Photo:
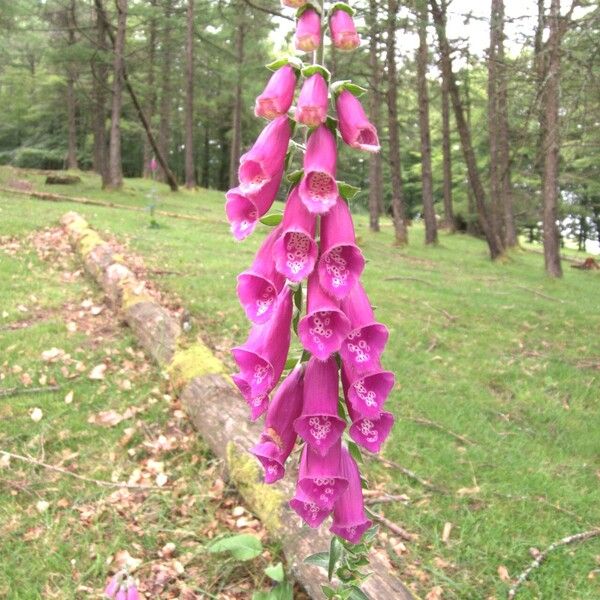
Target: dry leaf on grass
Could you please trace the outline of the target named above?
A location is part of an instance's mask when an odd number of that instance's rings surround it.
[[[89,373],[88,378],[92,380],[100,380],[104,379],[106,370],[108,365],[102,363],[95,366]]]
[[[74,393],[71,389],[66,395],[64,399],[64,401],[66,404],[70,404],[73,402],[74,394]]]
[[[35,422],[39,422],[43,417],[43,411],[38,407],[36,407],[31,411],[30,416],[31,420]]]
[[[453,525],[449,522],[445,522],[442,535],[442,542],[444,543],[448,543]]]
[[[44,362],[54,362],[64,354],[64,350],[56,348],[55,346],[50,349],[42,352],[41,357]]]
[[[426,597],[426,600],[441,600],[443,595],[443,588],[440,586],[436,586],[430,590]]]
[[[91,415],[88,419],[88,423],[97,425],[105,427],[111,427],[115,426],[124,420],[125,417],[119,413],[113,410],[109,410],[105,411],[101,411],[99,414]]]
[[[501,580],[505,583],[510,583],[511,579],[508,570],[504,565],[500,565],[497,570],[497,572]]]

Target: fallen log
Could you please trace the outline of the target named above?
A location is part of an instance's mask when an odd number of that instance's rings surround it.
[[[74,185],[82,182],[79,176],[64,174],[53,174],[47,176],[45,182],[48,185]]]
[[[312,598],[322,598],[321,585],[326,583],[326,573],[319,567],[303,563],[304,558],[314,553],[328,551],[330,535],[323,529],[314,530],[301,526],[299,518],[289,508],[287,502],[294,492],[293,474],[271,487],[264,484],[259,466],[247,450],[258,441],[261,425],[248,421],[247,406],[233,385],[223,364],[200,339],[192,343],[185,338],[177,319],[151,297],[137,278],[81,216],[75,213],[67,213],[61,220],[72,245],[80,256],[87,270],[104,290],[111,304],[123,314],[123,318],[135,333],[139,343],[169,375],[171,387],[178,393],[195,427],[214,453],[224,461],[229,475],[250,509],[260,518],[272,536],[281,542],[292,575]],[[369,568],[372,574],[361,587],[371,600],[412,600],[413,596],[396,576],[384,555],[372,550]]]

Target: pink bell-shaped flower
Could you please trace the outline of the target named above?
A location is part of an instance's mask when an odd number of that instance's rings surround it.
[[[241,372],[234,377],[234,381],[246,399],[253,398],[269,393],[276,385],[285,365],[291,338],[290,332],[292,315],[292,290],[285,285],[277,299],[271,319],[262,325],[254,325],[245,344],[232,349],[232,354]]]
[[[329,509],[325,509],[320,507],[307,496],[302,489],[298,486],[294,497],[290,500],[289,505],[308,526],[312,528],[318,528],[332,511]]]
[[[334,356],[324,362],[312,357],[309,361],[305,372],[302,415],[295,420],[294,427],[297,432],[315,452],[324,457],[336,442],[340,439],[345,427],[345,421],[338,416],[338,393],[339,385],[338,368]]]
[[[313,52],[319,48],[321,41],[321,17],[314,8],[310,7],[303,11],[300,17],[298,18],[294,41],[296,49],[303,52]]]
[[[308,296],[307,305],[307,313],[300,321],[298,327],[298,335],[304,348],[320,360],[325,360],[340,349],[342,343],[350,331],[350,324],[347,318],[339,308],[339,304],[328,296],[321,287],[315,270],[308,279],[307,292]]]
[[[286,64],[273,73],[263,92],[257,97],[255,107],[255,115],[258,117],[263,117],[270,120],[286,114],[290,108],[293,101],[297,77],[295,69],[291,65]]]
[[[228,191],[226,195],[227,202],[225,208],[227,216],[231,226],[232,233],[237,240],[241,241],[253,233],[260,218],[268,212],[272,205],[277,195],[283,174],[283,168],[257,192],[251,194],[243,193],[240,186]]]
[[[295,116],[296,121],[309,127],[316,128],[327,120],[328,102],[328,85],[321,73],[315,73],[305,80],[301,89],[296,107]]]
[[[274,309],[278,295],[285,282],[284,277],[277,272],[273,255],[273,248],[281,233],[281,228],[277,227],[269,234],[258,251],[251,268],[238,275],[237,294],[249,320],[258,324],[264,323],[270,319]]]
[[[389,334],[387,327],[375,321],[375,316],[368,297],[361,283],[359,281],[342,302],[341,307],[351,323],[351,331],[340,347],[340,353],[344,363],[354,373],[358,375],[370,372],[378,368],[380,359],[388,340]]]
[[[289,120],[285,114],[267,124],[250,150],[241,157],[238,173],[241,192],[245,194],[256,194],[270,181],[281,176],[291,135],[291,128]]]
[[[325,214],[335,204],[338,198],[338,188],[336,180],[337,150],[335,137],[326,125],[321,125],[309,136],[304,161],[304,175],[299,186],[299,193],[301,199],[309,211],[318,214]]]
[[[339,124],[339,128],[342,138],[350,147],[373,153],[379,152],[380,146],[377,130],[373,124],[371,124],[359,100],[350,92],[344,88],[337,97],[336,102],[336,107]]]
[[[332,509],[336,499],[346,490],[348,483],[341,473],[341,439],[337,439],[324,457],[313,450],[307,443],[304,447],[300,463],[298,485],[305,493],[307,497],[320,507],[328,510]]]
[[[303,386],[304,368],[302,365],[295,368],[280,385],[272,401],[268,407],[264,430],[258,443],[249,451],[257,457],[263,467],[265,474],[265,481],[270,484],[282,478],[285,473],[285,463],[293,449],[297,436],[293,423],[301,413],[303,402]]]
[[[281,235],[274,244],[273,251],[276,269],[281,275],[294,282],[299,282],[306,278],[313,270],[318,256],[318,248],[314,238],[316,226],[316,216],[308,211],[300,199],[297,186],[291,192],[287,202],[281,226]]]
[[[323,289],[330,295],[339,300],[345,298],[351,291],[358,281],[365,265],[365,261],[361,251],[355,243],[355,234],[351,216],[347,203],[340,197],[337,202],[321,220],[321,255],[318,266],[319,281]]]
[[[333,523],[329,531],[354,544],[358,544],[364,533],[371,527],[372,523],[365,514],[361,480],[358,466],[346,448],[342,448],[342,472],[349,482],[346,490],[335,503],[333,514]]]
[[[335,8],[331,16],[329,22],[333,44],[338,50],[345,51],[351,51],[357,48],[360,44],[360,38],[357,32],[355,24],[352,15],[344,9]]]
[[[395,378],[392,372],[382,370],[380,364],[372,371],[366,374],[357,375],[344,363],[342,379],[346,378],[348,382],[347,390],[348,388],[347,396],[348,400],[358,415],[365,417],[378,417],[383,406],[394,386],[395,382]]]

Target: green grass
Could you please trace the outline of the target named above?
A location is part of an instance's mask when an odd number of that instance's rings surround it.
[[[388,403],[398,421],[384,454],[449,491],[445,494],[431,492],[390,469],[371,468],[372,483],[386,482],[386,490],[406,493],[412,501],[407,506],[385,505],[385,514],[419,535],[395,561],[401,576],[423,594],[437,584],[444,588],[444,598],[475,599],[505,596],[507,587],[497,574],[501,565],[514,577],[530,563],[529,547],[541,549],[563,536],[600,525],[600,341],[600,276],[565,267],[565,279],[556,282],[544,276],[542,255],[516,250],[505,262],[490,263],[483,242],[461,235],[442,234],[438,248],[424,248],[420,227],[411,228],[411,245],[405,249],[393,248],[391,224],[387,223],[380,234],[369,233],[366,217],[357,216],[357,233],[368,262],[364,280],[380,320],[390,326],[391,340],[383,363],[397,374],[398,384]],[[235,275],[249,264],[264,230],[242,245],[231,240],[223,215],[223,194],[208,191],[171,193],[161,186],[162,208],[202,217],[204,223],[159,217],[160,229],[150,229],[143,214],[120,210],[36,201],[6,194],[0,197],[0,234],[18,235],[53,222],[67,210],[78,210],[98,229],[109,231],[143,257],[150,268],[176,272],[154,277],[162,288],[181,297],[205,336],[223,356],[233,343],[243,340],[248,328],[235,296]],[[600,577],[588,578],[588,574],[599,567],[600,538],[555,552],[521,591],[520,598],[568,598],[590,600],[600,595]],[[100,194],[97,179],[86,176],[83,184],[62,192],[145,206],[149,182],[128,181],[125,193]],[[0,180],[31,177],[41,190],[40,176],[0,171]],[[446,522],[453,525],[448,543],[441,541]],[[473,443],[462,443],[448,432],[464,436]],[[425,419],[444,429],[416,422]]]

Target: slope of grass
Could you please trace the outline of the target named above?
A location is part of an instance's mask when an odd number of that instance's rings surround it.
[[[392,555],[402,577],[424,593],[436,584],[443,587],[446,598],[501,598],[508,588],[497,572],[503,566],[513,578],[531,561],[530,548],[542,549],[559,537],[600,525],[600,341],[600,276],[566,267],[563,281],[547,280],[540,255],[518,250],[502,263],[490,263],[483,242],[464,236],[442,234],[438,248],[424,248],[419,226],[411,229],[411,245],[405,249],[393,248],[391,226],[386,223],[381,234],[369,233],[367,219],[357,216],[358,240],[369,262],[363,278],[381,321],[389,325],[392,337],[383,363],[397,374],[398,384],[388,403],[398,421],[384,454],[448,491],[433,493],[391,469],[371,466],[373,482],[386,482],[386,490],[406,493],[411,500],[407,506],[385,505],[386,515],[418,534],[418,540]],[[161,228],[150,229],[142,215],[119,210],[34,201],[20,197],[0,197],[0,232],[17,233],[50,223],[67,210],[79,210],[97,228],[110,231],[144,257],[147,265],[164,273],[156,276],[163,288],[179,294],[207,338],[221,351],[242,340],[248,329],[235,297],[235,275],[249,264],[265,229],[243,244],[233,242],[224,219],[222,194],[210,191],[170,193],[161,187],[162,208],[202,216],[206,223],[160,218]],[[521,598],[597,598],[600,594],[598,570],[599,539],[554,553],[521,591]],[[83,185],[67,191],[144,206],[149,182],[131,181],[123,194],[99,194],[97,179],[86,177]],[[446,523],[452,526],[447,541],[441,538]],[[15,177],[3,170],[0,178]]]

